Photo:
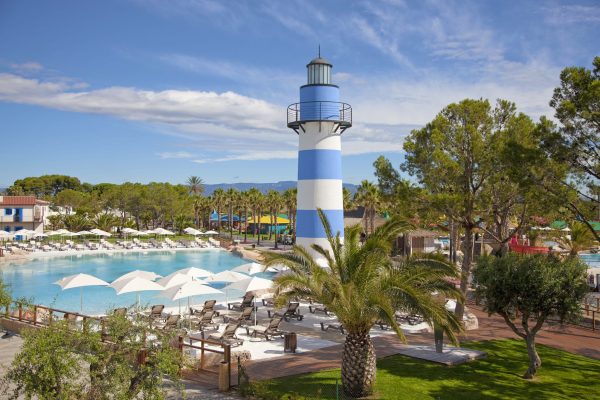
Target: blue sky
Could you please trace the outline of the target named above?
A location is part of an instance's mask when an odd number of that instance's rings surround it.
[[[516,102],[519,109],[537,119],[541,115],[553,116],[548,104],[562,68],[568,65],[590,66],[593,57],[600,54],[600,3],[592,1],[563,2],[419,1],[238,1],[184,0],[56,1],[0,0],[0,134],[3,152],[0,186],[9,185],[19,177],[63,172],[89,182],[159,181],[182,182],[190,175],[199,175],[207,183],[294,180],[296,176],[297,135],[285,126],[285,106],[298,100],[298,87],[306,82],[305,66],[321,44],[322,54],[334,64],[334,80],[340,87],[342,100],[353,105],[354,126],[343,135],[344,181],[355,183],[373,177],[372,161],[383,153],[397,166],[402,160],[402,140],[411,130],[431,120],[446,104],[466,98],[505,98]]]

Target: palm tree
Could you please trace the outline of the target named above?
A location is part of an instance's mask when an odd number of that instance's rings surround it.
[[[117,225],[119,221],[118,221],[116,217],[111,214],[106,213],[102,213],[97,215],[92,222],[95,227],[104,231],[109,232],[111,231],[113,227]]]
[[[188,216],[184,214],[179,214],[175,216],[174,221],[174,226],[176,230],[179,234],[182,234],[184,229],[188,226],[190,221]]]
[[[353,196],[349,189],[345,187],[343,187],[343,206],[344,210],[353,210],[354,208]]]
[[[189,193],[194,196],[200,196],[203,194],[204,190],[204,185],[202,179],[196,176],[191,176],[187,179],[186,183],[188,187]]]
[[[381,197],[377,186],[367,180],[363,180],[358,188],[355,198],[356,203],[364,207],[365,211],[364,217],[365,233],[369,233],[369,220],[370,222],[370,233],[374,232],[374,222],[377,210],[381,201]]]
[[[264,205],[264,195],[256,188],[252,188],[248,191],[249,201],[251,202],[255,225],[259,229],[254,233],[257,233],[257,245],[260,245],[260,241],[261,235],[260,231],[261,225],[260,220],[262,213],[262,209]]]
[[[295,226],[297,206],[297,188],[291,188],[286,190],[283,194],[284,204],[288,211],[288,216],[290,220],[290,224],[289,226],[293,236],[294,241],[295,243]]]
[[[239,204],[238,202],[239,208],[239,235],[241,235],[242,225],[242,221],[245,225],[244,234],[244,243],[248,242],[247,241],[247,228],[248,214],[248,210],[250,206],[249,191],[242,191],[239,195]]]
[[[291,271],[275,279],[277,304],[282,305],[294,298],[310,298],[321,303],[334,313],[347,331],[342,357],[342,383],[346,394],[358,397],[369,395],[374,385],[376,369],[376,359],[372,342],[369,333],[376,321],[383,320],[389,323],[401,340],[405,338],[394,316],[396,310],[405,310],[422,315],[428,323],[440,327],[452,342],[457,343],[456,333],[461,329],[460,322],[444,305],[432,296],[433,291],[449,297],[460,298],[460,292],[444,278],[457,276],[457,270],[451,265],[441,260],[419,259],[408,259],[400,263],[394,263],[391,258],[392,242],[400,232],[409,229],[409,225],[393,219],[377,229],[361,245],[360,238],[361,227],[357,225],[346,230],[343,245],[339,233],[334,238],[331,227],[322,210],[317,210],[325,230],[331,251],[316,244],[311,245],[312,250],[325,259],[328,268],[322,268],[309,250],[301,246],[294,246],[291,253],[265,252],[265,265],[285,264]]]
[[[68,215],[65,215],[63,221],[67,229],[73,232],[77,232],[86,229],[91,225],[87,215],[83,214],[72,214]]]
[[[275,249],[278,249],[278,216],[279,212],[283,206],[284,200],[280,192],[275,190],[270,190],[267,194],[267,203],[269,207],[271,218],[271,222],[269,238],[270,240],[273,229],[273,224],[275,227]]]
[[[562,246],[569,250],[569,256],[577,256],[580,251],[586,250],[593,246],[595,241],[595,237],[585,224],[575,221],[570,225],[569,239],[566,236],[557,238],[556,239]]]
[[[221,223],[221,210],[226,204],[226,194],[224,190],[218,187],[213,193],[212,198],[212,202],[213,206],[217,213],[217,231],[220,235]]]
[[[226,202],[228,209],[228,227],[230,235],[230,238],[233,238],[233,216],[234,210],[237,206],[239,195],[238,190],[232,187],[227,190],[226,195]]]

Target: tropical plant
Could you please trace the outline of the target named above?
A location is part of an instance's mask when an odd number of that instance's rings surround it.
[[[186,183],[190,194],[194,196],[200,196],[202,195],[204,191],[204,187],[203,180],[197,176],[191,176],[187,179]]]
[[[47,228],[51,230],[57,230],[61,229],[65,227],[63,219],[63,215],[57,214],[52,215],[48,216],[48,224]]]
[[[284,204],[284,200],[280,192],[275,190],[269,190],[266,197],[266,201],[269,208],[270,217],[271,223],[269,229],[269,240],[273,232],[275,237],[275,249],[279,248],[278,247],[278,222],[279,218],[278,215]]]
[[[174,227],[176,231],[180,234],[183,234],[183,230],[190,226],[191,221],[190,220],[189,216],[188,216],[184,214],[179,214],[175,216],[174,223]]]
[[[561,322],[580,318],[580,302],[589,290],[586,280],[587,266],[577,257],[568,257],[564,261],[553,255],[522,255],[510,253],[502,257],[481,257],[473,274],[473,281],[476,286],[476,296],[483,301],[485,310],[490,314],[495,313],[499,314],[514,333],[526,341],[529,363],[528,369],[524,375],[527,380],[533,378],[541,364],[541,360],[535,348],[535,337],[549,316],[557,316]],[[517,320],[517,312],[521,317]]]
[[[354,199],[352,194],[348,188],[344,187],[343,187],[342,191],[343,195],[343,206],[344,210],[352,210],[355,208]]]
[[[87,216],[83,214],[72,214],[68,215],[64,215],[63,220],[64,224],[69,231],[76,232],[81,231],[87,229],[91,225],[89,220]]]
[[[289,229],[293,236],[294,241],[295,243],[296,229],[296,225],[297,203],[297,188],[290,188],[283,192],[283,198],[284,204],[287,209],[288,213],[288,217],[290,221],[289,225]]]
[[[226,206],[227,200],[226,194],[224,190],[218,187],[213,193],[212,198],[211,196],[212,202],[211,200],[213,206],[216,211],[217,215],[217,232],[221,233],[220,232],[221,226],[221,212],[222,208]]]
[[[119,222],[117,218],[113,214],[103,213],[98,215],[93,219],[92,223],[95,227],[104,231],[109,232],[111,231],[113,227],[117,226]]]
[[[324,305],[335,314],[347,332],[342,357],[342,381],[345,393],[359,397],[371,394],[375,378],[376,361],[374,349],[369,332],[377,320],[387,321],[401,340],[405,338],[395,318],[396,310],[406,310],[423,315],[426,321],[442,328],[452,342],[456,342],[456,333],[462,327],[454,315],[432,296],[433,291],[449,297],[460,297],[460,293],[443,278],[456,276],[457,270],[442,260],[410,259],[394,264],[390,256],[393,241],[401,231],[408,229],[408,225],[396,219],[392,219],[377,229],[361,245],[360,240],[361,227],[357,225],[346,230],[343,244],[339,232],[333,237],[330,224],[320,208],[318,212],[325,231],[330,249],[314,244],[309,249],[296,245],[290,253],[265,252],[265,265],[284,264],[290,268],[290,272],[275,279],[277,304],[283,305],[293,298],[310,298]],[[326,269],[319,264],[317,257],[325,259]]]
[[[10,304],[12,299],[11,293],[10,290],[9,285],[5,284],[1,277],[0,278],[0,307],[4,307]]]
[[[381,204],[381,197],[377,186],[367,180],[363,180],[357,190],[354,201],[364,207],[364,233],[374,232],[374,222],[378,208]],[[370,224],[370,230],[368,229]]]
[[[586,250],[593,246],[596,241],[595,237],[585,224],[575,221],[570,224],[570,231],[565,235],[555,238],[562,246],[568,250],[571,256],[577,256],[580,251]]]
[[[239,191],[233,187],[226,190],[226,203],[228,211],[228,227],[230,235],[230,238],[233,238],[233,223],[234,209],[238,206],[239,200]]]
[[[252,206],[252,210],[254,222],[255,230],[255,234],[257,234],[257,245],[260,245],[261,233],[261,224],[260,220],[262,215],[262,210],[264,206],[264,195],[259,190],[255,188],[251,188],[248,192],[249,200]]]

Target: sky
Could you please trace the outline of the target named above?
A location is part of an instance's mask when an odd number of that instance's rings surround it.
[[[372,163],[382,153],[397,167],[403,160],[402,143],[410,131],[432,120],[446,105],[467,98],[507,99],[516,102],[518,109],[536,119],[554,114],[548,104],[562,68],[573,65],[590,67],[593,57],[600,54],[600,4],[596,1],[516,1],[508,2],[433,0],[417,1],[294,1],[142,0],[62,1],[0,0],[0,133],[2,156],[0,167],[0,187],[9,186],[17,178],[47,174],[68,174],[87,182],[163,181],[181,183],[194,174],[208,183],[237,182],[271,182],[296,179],[298,136],[286,126],[286,106],[299,100],[299,86],[306,83],[306,64],[317,55],[317,48],[333,65],[333,81],[340,86],[341,100],[353,106],[353,127],[342,134],[344,181],[352,183],[374,178]]]

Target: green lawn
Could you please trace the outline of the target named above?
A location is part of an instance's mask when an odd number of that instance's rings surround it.
[[[486,351],[488,358],[454,367],[448,367],[403,356],[391,356],[378,361],[376,395],[372,398],[385,399],[458,399],[462,400],[481,399],[600,399],[600,361],[539,345],[537,346],[543,365],[534,381],[526,381],[520,377],[527,368],[527,356],[524,342],[516,340],[497,340],[484,342],[470,342],[464,347]],[[276,399],[314,399],[335,399],[335,381],[340,375],[340,369],[278,379],[259,384],[259,392],[268,393],[257,398]],[[300,395],[288,397],[291,392]]]

